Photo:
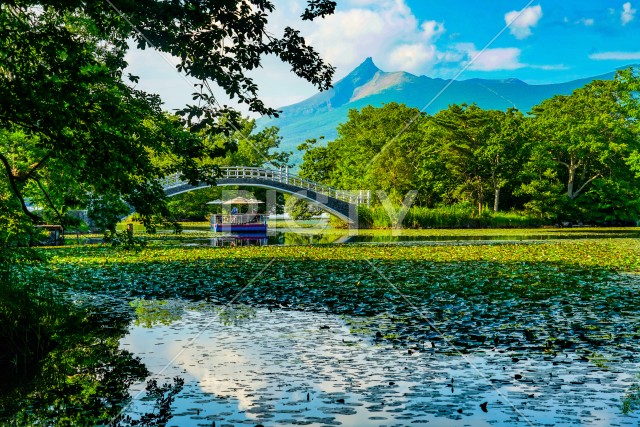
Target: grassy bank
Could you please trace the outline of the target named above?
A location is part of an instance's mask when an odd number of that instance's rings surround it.
[[[532,215],[522,212],[494,212],[486,208],[480,213],[473,207],[469,205],[455,205],[446,207],[432,208],[414,206],[407,211],[405,216],[400,222],[395,212],[388,213],[381,205],[371,208],[361,206],[358,208],[359,214],[359,225],[363,227],[384,228],[396,227],[409,228],[514,228],[540,227],[553,225],[568,226],[582,225],[582,222],[562,219],[553,219]],[[585,222],[585,225],[598,226],[636,226],[638,221],[599,221]]]

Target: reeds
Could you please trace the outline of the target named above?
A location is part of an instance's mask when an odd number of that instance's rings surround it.
[[[358,211],[359,217],[359,227],[386,228],[399,227],[410,228],[521,228],[542,226],[546,224],[542,219],[517,212],[499,212],[495,213],[489,210],[485,210],[480,214],[472,207],[468,205],[453,205],[437,208],[411,207],[399,224],[392,217],[383,207],[366,208],[360,207]]]

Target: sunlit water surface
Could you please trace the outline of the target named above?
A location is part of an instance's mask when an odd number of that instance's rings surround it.
[[[414,350],[392,348],[367,337],[351,334],[344,321],[337,316],[307,312],[263,309],[231,311],[173,301],[173,309],[181,314],[163,318],[164,325],[139,319],[121,341],[121,346],[139,356],[160,384],[180,375],[186,382],[173,407],[173,417],[169,426],[273,426],[296,425],[329,426],[400,426],[423,425],[442,426],[551,425],[637,426],[640,419],[638,413],[622,414],[622,400],[637,382],[637,364],[616,362],[615,366],[599,367],[570,355],[546,356],[541,354],[525,357],[521,354],[487,350],[469,356],[441,354],[429,344]],[[153,409],[152,402],[145,400],[144,382],[131,387],[133,402],[128,411],[134,418]]]

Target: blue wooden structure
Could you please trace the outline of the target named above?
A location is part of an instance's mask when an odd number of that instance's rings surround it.
[[[211,215],[210,224],[212,231],[217,232],[239,233],[246,234],[250,233],[259,234],[266,234],[267,230],[267,215],[259,214],[247,213],[249,214],[215,214]]]

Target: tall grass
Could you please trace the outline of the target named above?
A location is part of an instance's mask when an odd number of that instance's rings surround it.
[[[390,228],[400,226],[404,228],[520,228],[541,226],[546,224],[544,220],[528,215],[516,212],[494,212],[486,210],[479,214],[473,207],[466,205],[453,205],[439,208],[411,207],[399,225],[382,206],[371,208],[359,207],[359,227]]]

